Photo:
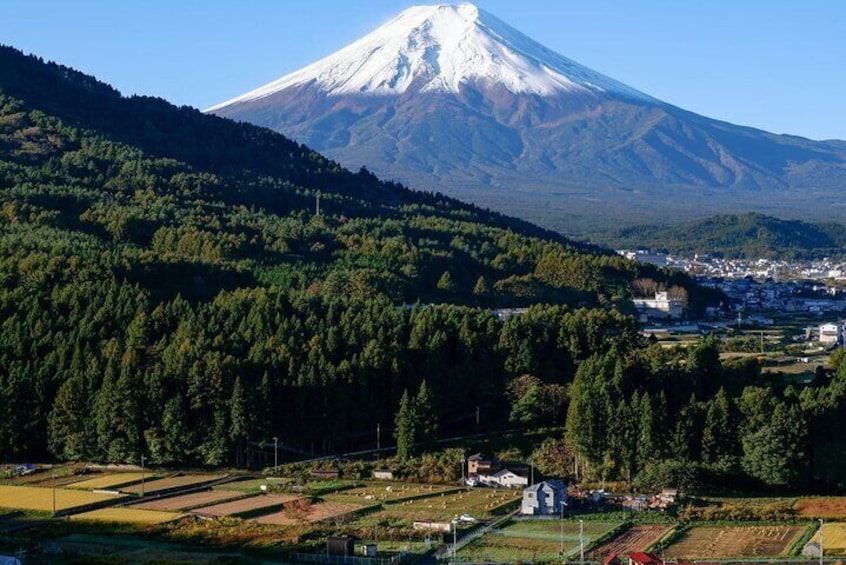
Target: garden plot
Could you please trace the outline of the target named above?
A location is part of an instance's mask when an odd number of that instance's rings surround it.
[[[219,490],[210,490],[171,497],[151,500],[138,504],[132,505],[132,508],[136,508],[148,510],[169,512],[178,511],[186,511],[245,496],[242,492],[238,492]]]
[[[106,508],[78,514],[71,517],[72,520],[79,520],[105,522],[132,523],[133,524],[156,524],[174,520],[182,514],[176,513],[155,511],[132,508]]]
[[[53,508],[53,497],[54,489],[41,487],[15,486],[5,486],[0,486],[0,507],[15,509],[35,511],[52,512]],[[60,511],[72,508],[115,499],[112,495],[56,488],[55,492],[56,510]]]
[[[469,514],[477,518],[482,518],[501,513],[503,506],[516,503],[521,498],[522,494],[519,490],[501,489],[480,489],[468,491],[445,493],[428,498],[400,501],[385,507],[384,511],[379,516],[394,517],[415,521],[448,521],[457,515]]]
[[[671,531],[673,527],[661,525],[636,525],[627,529],[607,542],[590,551],[587,555],[588,558],[600,560],[613,553],[621,555],[639,551],[646,551],[654,544]]]
[[[462,559],[477,562],[553,561],[561,558],[560,554],[562,541],[561,532],[562,522],[558,520],[521,520],[513,521],[503,528],[491,531],[473,542],[461,551]],[[580,551],[579,530],[579,523],[566,519],[563,523],[564,529],[563,545],[566,557],[578,556]],[[589,547],[595,540],[620,526],[621,522],[603,522],[585,521],[583,534],[584,548]]]
[[[771,526],[697,526],[684,533],[682,537],[665,549],[665,556],[679,559],[702,558],[757,557],[772,557],[784,555],[809,526],[781,525]]]
[[[129,485],[138,482],[143,478],[148,479],[156,479],[155,475],[148,472],[143,474],[140,472],[128,472],[124,473],[110,473],[74,482],[68,488],[84,490],[113,489],[125,485]]]
[[[846,518],[846,497],[822,497],[818,498],[807,498],[799,499],[794,506],[799,516],[810,518],[825,518],[829,519]]]
[[[205,483],[224,478],[226,475],[198,474],[189,474],[163,478],[144,482],[142,491],[146,494],[181,487],[188,487]],[[122,492],[133,494],[140,494],[143,486],[139,483],[126,488],[121,489]]]
[[[303,499],[286,504],[281,511],[255,518],[256,522],[264,524],[285,525],[297,525],[305,523],[312,523],[337,517],[347,515],[363,508],[365,506],[354,504],[328,501],[310,504]]]
[[[245,516],[256,514],[269,514],[280,509],[284,505],[299,498],[297,495],[273,494],[267,495],[258,495],[204,507],[192,511],[193,514],[204,517]]]

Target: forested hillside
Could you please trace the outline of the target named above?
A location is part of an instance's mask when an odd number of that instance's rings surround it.
[[[792,260],[819,259],[826,257],[842,257],[846,248],[846,226],[834,223],[810,223],[797,220],[785,220],[754,213],[737,215],[721,215],[672,226],[638,226],[596,236],[596,240],[616,248],[646,248],[665,251],[677,255],[691,257],[695,254],[706,254],[731,258],[758,258]]]
[[[378,424],[391,424],[404,388],[417,389],[425,377],[436,396],[437,416],[447,430],[480,406],[489,425],[504,424],[508,417],[507,382],[529,372],[550,383],[570,380],[580,360],[613,346],[632,347],[639,339],[632,319],[624,316],[635,279],[650,278],[665,287],[687,287],[694,310],[703,300],[686,277],[641,266],[520,222],[437,195],[416,193],[362,171],[352,173],[277,134],[148,98],[127,98],[89,76],[2,47],[0,57],[0,304],[4,316],[0,347],[0,455],[133,461],[143,452],[151,462],[241,463],[250,443],[276,436],[287,445],[320,452],[349,447]],[[558,304],[536,307],[532,314],[502,323],[489,309],[536,303]]]
[[[329,454],[374,444],[377,424],[389,436],[403,397],[426,396],[427,432],[443,435],[475,431],[478,412],[483,430],[567,423],[567,435],[538,456],[537,463],[557,473],[577,470],[581,477],[631,480],[655,484],[703,481],[783,488],[842,485],[846,469],[846,442],[839,428],[846,412],[846,366],[837,358],[833,370],[807,385],[785,387],[764,377],[754,360],[723,366],[714,341],[683,351],[648,344],[627,312],[638,289],[668,289],[687,297],[694,312],[708,299],[683,275],[659,271],[438,195],[415,193],[361,171],[354,174],[279,135],[146,98],[127,98],[87,76],[0,48],[0,458],[49,457],[136,462],[142,453],[152,464],[246,464],[256,443],[275,437],[288,449]],[[500,319],[492,309],[503,306],[531,306],[526,314]]]

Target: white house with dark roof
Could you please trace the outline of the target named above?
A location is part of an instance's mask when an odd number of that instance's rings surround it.
[[[557,514],[563,511],[563,506],[567,500],[567,487],[562,481],[554,479],[541,482],[523,489],[523,496],[521,508],[521,513],[525,515],[540,515]]]

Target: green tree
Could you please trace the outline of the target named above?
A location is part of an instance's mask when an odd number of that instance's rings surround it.
[[[397,455],[399,459],[407,459],[417,454],[419,442],[417,436],[418,427],[417,422],[417,417],[413,400],[406,389],[403,393],[398,411],[395,418],[395,438],[397,441]]]

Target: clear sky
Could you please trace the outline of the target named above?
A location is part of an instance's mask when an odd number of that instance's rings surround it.
[[[476,4],[555,51],[665,101],[707,116],[780,133],[791,133],[817,139],[846,138],[846,0],[477,0]],[[97,76],[125,93],[157,95],[175,103],[203,108],[253,89],[331,53],[377,27],[410,5],[436,2],[397,0],[114,0],[3,0],[0,21],[0,41]]]

